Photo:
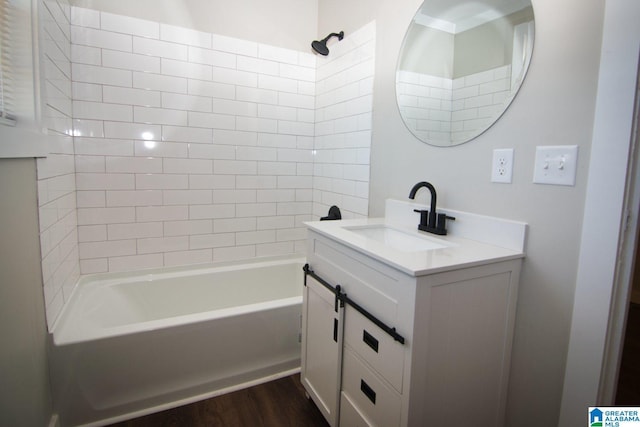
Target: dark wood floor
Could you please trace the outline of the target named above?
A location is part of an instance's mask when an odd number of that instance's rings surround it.
[[[328,425],[315,405],[305,397],[304,390],[299,380],[299,373],[285,378],[180,407],[112,425],[119,427],[212,427],[220,426],[229,427],[282,427],[286,426],[297,427],[301,426],[310,427],[327,427]]]
[[[640,304],[631,304],[629,310],[622,357],[620,368],[618,385],[615,402],[616,405],[633,406],[640,406]]]
[[[116,427],[235,427],[281,427],[286,426],[327,427],[328,425],[315,405],[305,397],[304,390],[297,374],[271,382],[199,402],[112,425]],[[615,405],[640,406],[640,304],[631,304],[628,318]]]

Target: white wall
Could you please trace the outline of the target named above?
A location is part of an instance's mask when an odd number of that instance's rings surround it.
[[[38,237],[38,221],[36,183],[36,166],[34,159],[0,159],[0,196],[2,200],[0,207],[0,336],[3,340],[0,360],[0,426],[46,426],[52,411],[51,397],[49,386],[46,343],[47,339],[43,300],[41,271],[39,267],[40,255]]]
[[[575,285],[599,64],[604,1],[595,2],[534,0],[536,38],[531,67],[520,92],[502,119],[484,134],[471,142],[454,148],[437,148],[421,143],[409,133],[401,121],[395,99],[395,66],[405,29],[422,1],[391,2],[355,0],[347,3],[335,0],[322,0],[319,6],[319,33],[341,30],[346,32],[375,17],[377,26],[376,75],[374,105],[371,175],[370,216],[383,215],[384,200],[389,197],[406,198],[412,185],[421,180],[431,181],[438,191],[440,206],[524,221],[530,225],[527,254],[522,273],[516,324],[508,405],[508,426],[557,425],[559,415]],[[580,148],[576,187],[545,186],[532,183],[535,145],[577,144]],[[515,148],[513,184],[491,184],[490,177],[492,149]]]
[[[640,118],[638,109],[638,55],[640,51],[640,4],[634,0],[626,0],[606,3],[593,140],[585,209],[581,248],[572,318],[570,346],[567,357],[560,426],[578,425],[584,418],[585,406],[612,405],[615,397],[618,363],[624,337],[624,327],[629,291],[627,284],[631,281],[633,253],[637,249],[638,205],[638,148],[637,122]]]
[[[222,1],[216,0],[72,0],[71,5],[100,10],[107,12],[194,29],[205,32],[213,33],[301,51],[310,52],[310,44],[317,36],[317,16],[318,0],[271,0],[267,1],[245,0]]]

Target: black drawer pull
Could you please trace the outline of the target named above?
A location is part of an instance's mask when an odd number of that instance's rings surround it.
[[[361,379],[361,383],[360,388],[363,393],[368,397],[371,402],[375,405],[376,401],[376,393],[365,381]]]
[[[333,339],[336,343],[338,340],[338,319],[334,318],[333,335]]]
[[[377,339],[370,334],[365,330],[363,330],[363,341],[372,349],[377,353],[378,353],[378,349],[379,343]]]

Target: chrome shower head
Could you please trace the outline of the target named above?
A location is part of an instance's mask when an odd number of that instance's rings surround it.
[[[344,30],[339,33],[332,33],[325,38],[319,41],[314,41],[310,44],[314,51],[321,55],[326,56],[329,54],[329,50],[327,46],[327,41],[332,37],[338,37],[339,40],[342,40],[344,37]]]

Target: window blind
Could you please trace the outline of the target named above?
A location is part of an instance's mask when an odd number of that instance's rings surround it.
[[[14,101],[12,68],[12,34],[11,29],[15,11],[10,0],[0,0],[0,124],[11,125],[15,125],[14,107]]]
[[[40,89],[41,79],[39,42],[40,26],[38,5],[42,4],[42,0],[0,0],[0,158],[46,157],[49,153],[45,124],[41,121],[42,101]]]

